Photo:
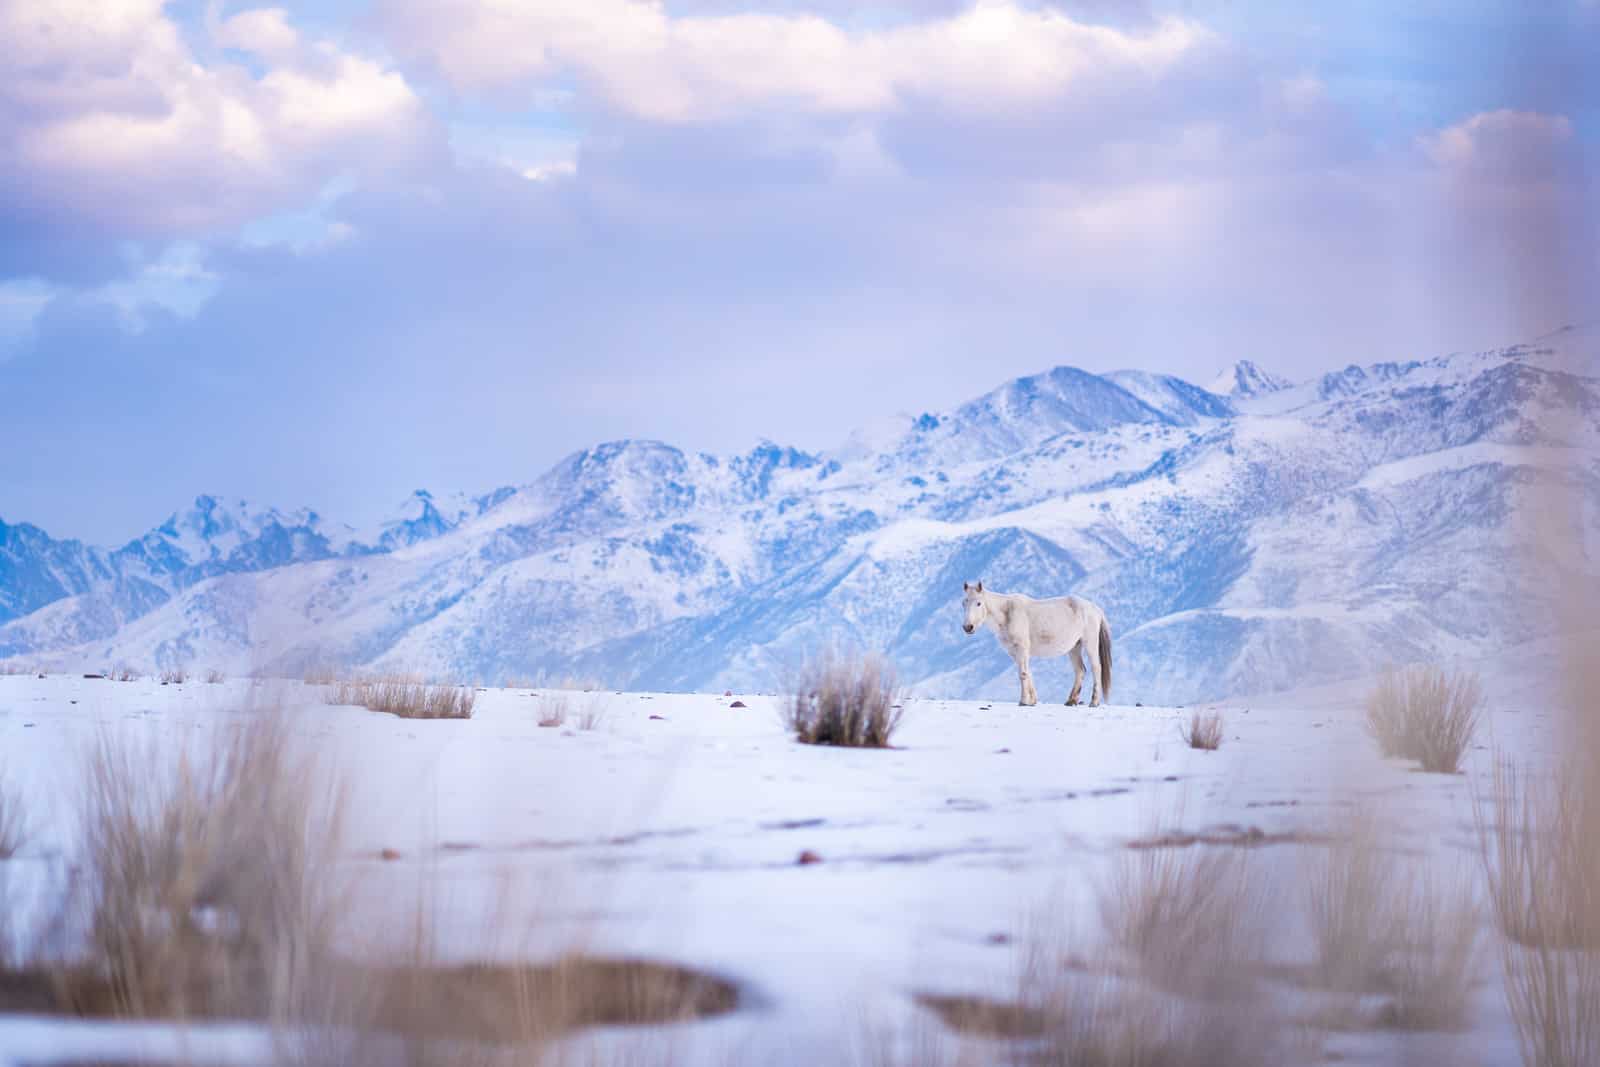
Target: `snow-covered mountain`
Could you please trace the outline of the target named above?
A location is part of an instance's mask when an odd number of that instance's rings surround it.
[[[1238,361],[1235,365],[1217,376],[1207,387],[1210,392],[1231,399],[1244,399],[1264,396],[1291,387],[1293,383],[1263,370],[1253,362],[1247,359]]]
[[[1355,366],[1294,385],[1243,362],[1226,376],[1226,396],[1171,377],[1129,371],[1097,376],[1068,366],[1013,381],[952,410],[883,420],[831,453],[811,454],[767,443],[737,457],[687,453],[658,441],[615,441],[572,455],[529,484],[446,502],[418,493],[401,518],[367,533],[328,527],[313,513],[253,513],[208,499],[113,553],[49,539],[32,527],[0,527],[0,606],[19,616],[0,626],[0,657],[88,666],[195,664],[292,674],[315,662],[390,667],[489,681],[515,675],[583,675],[621,686],[673,689],[772,687],[805,651],[827,640],[883,649],[923,692],[1011,697],[1014,671],[992,638],[961,633],[957,605],[963,579],[1044,596],[1073,591],[1103,603],[1114,625],[1118,700],[1184,700],[1302,686],[1369,673],[1385,662],[1479,654],[1549,631],[1552,613],[1529,575],[1523,514],[1542,485],[1558,483],[1579,491],[1590,528],[1600,528],[1599,380],[1591,376],[1598,335],[1571,329],[1527,346],[1411,362]],[[1065,697],[1065,665],[1059,660],[1037,671],[1045,699]],[[1595,539],[1564,567],[1594,569]]]
[[[0,524],[0,624],[48,608],[40,617],[7,629],[0,639],[0,655],[110,637],[124,624],[145,615],[189,587],[221,575],[249,573],[315,560],[356,557],[386,552],[443,534],[494,503],[494,493],[476,501],[452,500],[443,513],[428,492],[420,490],[398,507],[396,515],[369,532],[329,524],[309,508],[286,513],[274,508],[255,510],[247,501],[204,495],[147,533],[114,550],[91,547],[74,540],[57,541],[36,526]]]

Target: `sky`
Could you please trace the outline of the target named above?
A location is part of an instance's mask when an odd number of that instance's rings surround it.
[[[950,408],[1013,377],[1059,365],[1156,370],[1204,383],[1241,357],[1291,378],[1358,363],[1501,346],[1594,318],[1600,267],[1600,8],[1598,0],[1350,0],[1341,4],[1234,0],[321,0],[266,6],[218,0],[0,0],[0,486],[0,518],[107,545],[135,537],[203,491],[368,524],[418,489],[477,492],[531,481],[565,454],[607,439],[654,437],[694,451],[743,452],[764,439],[820,451],[878,415]]]

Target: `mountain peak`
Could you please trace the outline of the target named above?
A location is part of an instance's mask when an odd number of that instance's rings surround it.
[[[1292,387],[1294,383],[1265,371],[1251,360],[1241,359],[1211,382],[1207,388],[1211,393],[1232,398],[1244,398],[1266,395]]]

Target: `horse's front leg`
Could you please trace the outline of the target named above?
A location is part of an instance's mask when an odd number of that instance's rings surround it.
[[[1065,702],[1067,706],[1074,706],[1079,703],[1084,675],[1084,666],[1080,644],[1074,646],[1070,653],[1074,669],[1074,683],[1071,691]]]
[[[1029,653],[1026,649],[1015,649],[1012,654],[1018,668],[1020,689],[1019,706],[1033,706],[1037,704],[1037,695],[1030,670]]]

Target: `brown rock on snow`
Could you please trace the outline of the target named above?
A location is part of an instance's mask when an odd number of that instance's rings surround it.
[[[822,858],[819,854],[812,850],[807,849],[800,853],[797,860],[797,865],[810,865],[822,862]]]

